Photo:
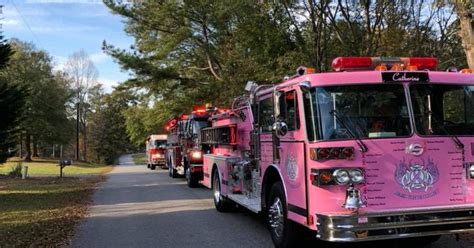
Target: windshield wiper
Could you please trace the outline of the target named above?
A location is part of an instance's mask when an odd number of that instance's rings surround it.
[[[432,125],[432,121],[433,119],[435,123],[437,123],[439,128],[447,135],[453,140],[459,150],[464,148],[464,145],[455,134],[451,134],[446,128],[445,130],[443,123],[439,122],[439,120],[432,114],[431,101],[431,96],[429,95],[427,95],[428,113],[428,129],[431,134],[433,134]]]
[[[351,137],[355,139],[357,144],[359,145],[361,152],[365,152],[364,153],[368,151],[368,148],[358,135],[355,135],[347,125],[339,116],[339,115],[336,110],[332,110],[331,112],[330,110],[330,114],[334,116],[339,123],[343,126],[350,135]]]
[[[437,126],[447,135],[453,140],[456,145],[458,149],[463,149],[465,146],[459,139],[456,135],[449,132],[444,126],[444,125],[435,118],[433,114],[431,117],[431,118],[435,121],[433,122],[438,124]]]

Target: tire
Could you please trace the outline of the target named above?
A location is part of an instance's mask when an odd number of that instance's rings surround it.
[[[186,171],[185,175],[186,177],[188,187],[193,188],[198,187],[199,183],[199,180],[196,174],[191,172],[189,167]]]
[[[215,207],[217,211],[222,212],[228,212],[231,210],[232,206],[232,202],[226,197],[221,194],[221,188],[220,177],[217,169],[215,169],[213,173],[212,186],[213,198]]]
[[[267,203],[268,209],[268,224],[270,231],[271,237],[275,247],[279,248],[294,247],[298,247],[298,243],[301,239],[300,232],[298,232],[301,228],[295,223],[287,218],[288,215],[287,206],[284,190],[282,182],[276,182],[272,185]]]
[[[173,178],[177,178],[178,176],[178,174],[176,169],[173,169],[172,165],[171,167],[170,165],[168,169],[169,173],[169,176]]]
[[[410,238],[402,240],[403,243],[401,244],[407,244],[408,247],[412,247],[410,246],[417,247],[428,247],[433,243],[434,243],[440,239],[441,237],[441,235],[436,235],[432,236],[426,236],[422,237]]]
[[[151,170],[155,170],[156,169],[156,165],[154,164],[152,164],[150,168]]]
[[[150,164],[147,164],[147,168],[150,168]]]

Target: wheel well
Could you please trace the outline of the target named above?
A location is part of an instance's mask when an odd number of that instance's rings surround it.
[[[267,198],[270,192],[272,186],[275,182],[282,181],[279,174],[277,169],[271,166],[269,166],[265,172],[265,173],[262,184],[263,185],[262,190],[262,194],[261,201],[263,209],[266,209],[267,202]]]
[[[211,178],[210,184],[210,188],[213,189],[214,173],[216,169],[217,171],[217,165],[214,163],[212,167],[211,174],[210,178]]]

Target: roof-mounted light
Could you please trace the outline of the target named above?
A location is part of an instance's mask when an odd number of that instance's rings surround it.
[[[315,68],[309,67],[301,66],[297,68],[297,75],[300,76],[307,74],[315,73],[316,72]]]
[[[177,124],[178,120],[178,118],[174,118],[172,119],[166,123],[165,128],[166,130],[170,130],[171,128]]]
[[[334,71],[355,71],[366,70],[383,69],[383,64],[388,69],[396,70],[400,70],[402,68],[406,68],[409,70],[435,70],[439,61],[435,58],[431,57],[339,57],[334,59],[332,63],[332,67]]]
[[[207,104],[206,106],[198,105],[199,106],[195,106],[193,109],[192,114],[206,114],[207,112]]]
[[[466,68],[461,70],[460,69],[459,73],[464,73],[462,74],[467,73],[472,73],[472,70],[468,68]]]

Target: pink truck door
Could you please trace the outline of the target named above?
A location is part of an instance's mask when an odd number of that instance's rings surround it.
[[[279,151],[280,155],[279,166],[286,190],[287,200],[288,218],[302,224],[306,223],[308,211],[306,196],[306,182],[305,147],[302,132],[303,129],[300,121],[297,92],[294,90],[289,90],[281,94],[279,102],[280,115],[278,118],[288,126],[288,133],[280,138],[280,147]]]

